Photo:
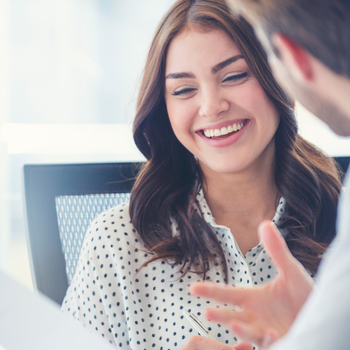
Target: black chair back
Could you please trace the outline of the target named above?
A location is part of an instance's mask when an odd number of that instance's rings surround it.
[[[128,200],[138,171],[142,163],[108,163],[104,164],[84,164],[24,165],[24,188],[27,223],[27,239],[34,287],[58,303],[61,304],[74,273],[85,234],[90,222],[99,214],[105,210]]]

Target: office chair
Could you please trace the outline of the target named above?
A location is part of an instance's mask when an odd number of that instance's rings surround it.
[[[61,304],[74,274],[85,233],[91,221],[103,211],[128,200],[138,171],[142,163],[107,163],[105,164],[84,164],[24,165],[24,189],[27,225],[27,238],[33,283],[35,288],[56,302]]]
[[[350,160],[350,157],[346,156],[341,156],[343,157],[334,157],[334,158],[344,173],[345,174],[348,168]]]

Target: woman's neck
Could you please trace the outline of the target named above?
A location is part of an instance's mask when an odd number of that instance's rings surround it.
[[[257,172],[256,173],[228,174],[217,174],[213,177],[209,176],[205,176],[205,182],[203,186],[206,199],[215,218],[228,214],[232,216],[243,217],[253,212],[255,217],[259,217],[264,220],[267,214],[271,212],[270,208],[276,209],[276,200],[278,200],[278,191],[272,174]]]
[[[272,219],[275,212],[278,199],[278,191],[274,179],[274,170],[272,166],[270,167],[260,167],[254,170],[253,168],[234,174],[220,174],[209,171],[203,172],[205,179],[203,186],[204,194],[216,223],[230,228],[243,254],[244,254],[258,243],[257,232],[257,228],[260,222],[265,219]]]

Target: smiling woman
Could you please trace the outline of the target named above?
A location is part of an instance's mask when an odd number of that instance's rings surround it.
[[[260,243],[256,231],[261,220],[268,219],[276,223],[293,254],[313,274],[317,269],[321,254],[334,235],[336,205],[341,184],[334,162],[300,137],[291,103],[273,78],[265,56],[250,27],[243,18],[232,16],[223,0],[178,0],[163,18],[157,30],[150,49],[140,89],[134,126],[134,141],[147,160],[136,180],[129,202],[101,214],[92,224],[87,233],[77,270],[64,302],[63,309],[122,349],[181,349],[195,331],[185,319],[181,310],[186,309],[200,317],[210,302],[201,300],[189,293],[190,282],[204,279],[240,287],[267,282],[275,276],[276,270]],[[226,344],[236,344],[237,338],[219,325],[213,325],[210,330],[214,337]]]
[[[274,152],[274,144],[273,139],[279,123],[279,117],[274,106],[251,71],[239,48],[226,32],[219,30],[204,31],[194,26],[184,30],[171,41],[166,58],[165,100],[170,121],[173,130],[178,140],[197,158],[205,178],[207,166],[217,172],[234,173],[245,171],[249,168],[256,167],[255,172],[264,172],[261,166],[271,168]]]

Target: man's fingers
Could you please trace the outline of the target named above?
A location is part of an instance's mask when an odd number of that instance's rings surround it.
[[[247,342],[256,344],[262,349],[267,348],[278,339],[281,338],[277,330],[273,328],[266,329],[262,329],[247,322],[235,320],[235,321],[231,323],[230,328],[233,333],[241,339]]]
[[[201,283],[194,283],[191,287],[191,292],[196,295],[223,303],[228,303],[234,305],[240,306],[247,301],[250,297],[251,293],[251,289],[247,288],[245,289],[241,289],[234,287],[224,285],[220,285],[208,282],[204,283],[200,282]],[[253,289],[254,294],[257,298],[257,291],[259,287]]]
[[[246,342],[249,342],[257,345],[261,347],[264,341],[264,335],[261,330],[256,328],[252,324],[241,321],[235,320],[235,321],[231,323],[230,327],[229,327],[233,333],[241,339]]]
[[[183,350],[234,350],[234,348],[217,341],[212,339],[201,336],[192,336],[185,345],[182,349]],[[247,350],[243,348],[238,350]]]
[[[250,322],[244,311],[242,312],[221,308],[211,308],[213,309],[208,309],[204,312],[206,317],[209,321],[213,321],[225,324],[230,324],[232,321],[237,320],[246,322]]]
[[[268,253],[271,258],[278,268],[284,272],[288,272],[288,270],[293,262],[294,262],[294,258],[290,252],[284,239],[274,224],[269,221],[264,221],[259,225],[258,232],[260,237],[262,241],[264,247]]]
[[[253,345],[250,343],[242,342],[234,346],[234,349],[237,350],[253,350]]]

